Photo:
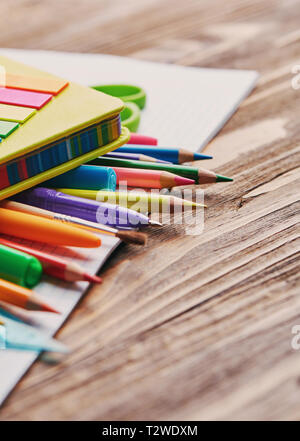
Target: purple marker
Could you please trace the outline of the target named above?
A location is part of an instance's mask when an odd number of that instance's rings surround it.
[[[13,200],[54,212],[80,218],[89,221],[120,228],[128,228],[140,227],[150,225],[162,225],[158,222],[153,221],[146,216],[133,210],[113,204],[105,203],[65,194],[54,190],[41,187],[37,187],[14,196]]]

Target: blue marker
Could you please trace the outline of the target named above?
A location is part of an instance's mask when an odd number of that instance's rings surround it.
[[[49,180],[42,184],[46,186],[52,188],[66,188],[86,190],[104,190],[115,191],[117,182],[116,174],[113,168],[107,167],[101,167],[88,165],[81,165],[81,166]]]

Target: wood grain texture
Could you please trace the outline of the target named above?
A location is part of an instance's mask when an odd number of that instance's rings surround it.
[[[205,150],[216,156],[209,166],[221,174],[235,177],[233,184],[214,184],[205,188],[205,201],[209,207],[206,211],[204,233],[197,236],[187,236],[183,226],[173,225],[151,231],[149,244],[145,249],[123,244],[102,270],[104,285],[92,288],[59,334],[60,339],[74,350],[60,365],[49,367],[38,361],[15,390],[0,411],[0,419],[58,419],[300,419],[300,352],[291,348],[292,326],[300,324],[299,269],[299,216],[300,154],[299,103],[300,91],[292,88],[292,67],[300,63],[299,1],[251,0],[188,0],[184,2],[169,0],[105,0],[51,0],[44,2],[29,0],[1,0],[0,13],[8,17],[1,25],[0,46],[110,53],[195,66],[257,69],[262,75],[257,88]],[[14,13],[8,14],[13,3]]]

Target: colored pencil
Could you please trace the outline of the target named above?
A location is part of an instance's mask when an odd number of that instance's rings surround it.
[[[102,244],[100,238],[96,235],[90,232],[71,225],[65,225],[54,220],[42,219],[30,214],[23,213],[21,217],[18,212],[0,207],[0,232],[4,234],[20,237],[25,239],[47,243],[52,245],[91,248],[99,247]]]
[[[120,183],[125,182],[128,187],[133,187],[138,188],[140,187],[156,189],[165,188],[170,188],[175,186],[190,185],[195,184],[194,180],[179,176],[174,174],[167,171],[153,170],[136,170],[136,168],[130,168],[113,166],[114,171],[116,172],[117,178],[117,184],[120,185]],[[124,160],[117,160],[110,158],[105,158],[105,160],[120,161]],[[134,161],[137,163],[143,161]],[[128,162],[134,162],[132,161],[125,161]],[[146,163],[149,164],[155,164],[153,163]]]
[[[131,133],[130,138],[128,142],[128,144],[134,144],[153,145],[157,145],[158,141],[156,138],[149,136],[139,134],[135,133]]]
[[[42,301],[32,290],[28,289],[7,281],[0,279],[0,300],[28,310],[32,310],[57,313],[59,312],[50,306]]]
[[[228,182],[234,179],[227,177],[217,174],[212,171],[200,168],[180,165],[151,163],[147,162],[139,161],[134,161],[117,159],[109,158],[102,158],[100,157],[90,162],[95,165],[106,166],[110,166],[116,171],[117,176],[118,174],[116,170],[117,169],[130,167],[132,169],[137,169],[159,171],[164,171],[174,173],[178,176],[181,176],[190,179],[194,179],[196,184],[205,184],[219,182]]]
[[[147,235],[144,233],[131,230],[121,230],[102,224],[92,222],[75,217],[53,212],[36,207],[9,200],[1,201],[1,205],[5,208],[19,212],[40,216],[44,218],[75,225],[80,228],[90,230],[98,233],[112,235],[127,243],[141,245],[145,245],[147,242]]]
[[[178,164],[200,160],[212,159],[212,156],[207,155],[199,153],[194,153],[189,151],[185,149],[167,148],[154,146],[134,145],[126,145],[114,150],[118,153],[139,154],[145,154],[158,159],[173,163]],[[135,159],[133,158],[126,158],[129,159]]]
[[[29,312],[25,310],[8,303],[1,301],[0,302],[0,308],[19,320],[32,326],[36,326],[38,324],[37,323]]]
[[[102,156],[107,157],[109,157],[122,159],[137,160],[149,162],[162,163],[170,163],[170,161],[166,161],[155,158],[144,154],[138,153],[119,152],[119,148],[117,151],[110,152]]]
[[[79,281],[87,281],[97,283],[101,283],[102,279],[97,276],[89,274],[79,267],[80,266],[73,262],[69,262],[61,258],[57,257],[45,252],[39,251],[29,247],[4,239],[0,237],[0,244],[1,244],[19,251],[21,251],[35,257],[40,261],[43,267],[44,273],[49,275],[63,280],[72,282]]]
[[[117,191],[113,192],[109,191],[100,191],[73,189],[62,188],[57,190],[70,195],[95,200],[102,202],[115,203],[119,204],[128,208],[139,210],[143,212],[162,212],[168,208],[169,208],[172,213],[175,209],[180,207],[185,208],[190,208],[205,207],[205,205],[197,203],[170,195],[153,194],[144,192],[132,191]]]

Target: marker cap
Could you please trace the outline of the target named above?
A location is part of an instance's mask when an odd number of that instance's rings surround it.
[[[35,286],[40,280],[42,273],[42,266],[38,259],[34,257],[22,252],[8,247],[0,244],[0,277],[6,280],[17,284],[27,288],[31,288]]]

